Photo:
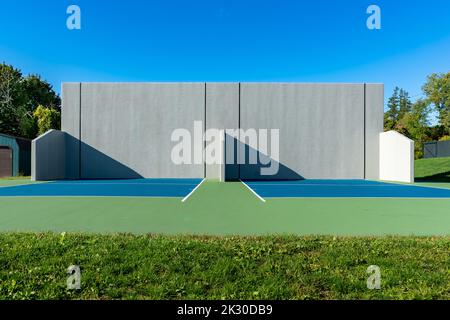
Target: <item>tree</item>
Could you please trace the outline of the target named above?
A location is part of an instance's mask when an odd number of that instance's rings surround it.
[[[384,118],[384,122],[385,130],[387,131],[395,129],[398,120],[399,104],[399,88],[395,86],[393,94],[389,99],[388,102],[388,109],[385,113]]]
[[[39,105],[34,112],[33,115],[36,120],[37,125],[38,129],[38,134],[40,135],[46,132],[51,129],[60,129],[60,118],[61,120],[60,112],[54,108],[50,108]]]
[[[19,134],[19,124],[17,114],[17,107],[23,104],[23,94],[21,85],[22,79],[22,75],[20,71],[8,65],[0,64],[0,132],[4,133],[15,134]]]
[[[38,132],[38,125],[33,114],[36,108],[40,105],[48,107],[55,110],[59,113],[61,102],[60,98],[55,92],[50,84],[36,75],[29,75],[25,77],[22,75],[21,71],[4,63],[0,65],[0,132],[14,135],[18,135],[30,138],[34,138]]]
[[[430,110],[428,102],[420,99],[415,103],[411,106],[410,111],[405,113],[399,121],[397,126],[397,130],[411,139],[415,141],[415,155],[416,159],[423,157],[423,143],[430,140],[428,136],[429,126],[429,122],[428,117]]]
[[[32,74],[23,79],[22,87],[24,91],[26,97],[25,101],[26,109],[31,111],[37,108],[37,106],[41,105],[56,109],[56,110],[60,111],[61,104],[61,100],[59,96],[55,93],[51,85],[46,81],[41,79],[41,76]]]
[[[398,113],[398,119],[400,119],[404,116],[403,115],[411,111],[412,105],[412,103],[409,96],[409,93],[403,89],[400,89],[398,99],[399,110]]]
[[[434,105],[435,108],[439,114],[439,122],[444,128],[447,134],[450,134],[450,72],[446,73],[447,74],[441,73],[437,74],[435,73],[429,76],[426,83],[422,88],[423,91],[426,96],[429,103]]]
[[[406,113],[410,112],[412,105],[409,95],[407,91],[396,86],[392,95],[388,101],[388,109],[384,116],[384,126],[386,131],[393,130],[397,130],[398,122]]]

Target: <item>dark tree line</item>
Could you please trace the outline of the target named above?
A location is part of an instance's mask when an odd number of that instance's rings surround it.
[[[41,79],[39,75],[32,74],[25,76],[20,71],[11,66],[4,63],[0,65],[0,133],[8,134],[30,138],[34,138],[39,134],[44,132],[49,129],[59,129],[60,125],[60,111],[61,101],[58,95],[47,81]]]

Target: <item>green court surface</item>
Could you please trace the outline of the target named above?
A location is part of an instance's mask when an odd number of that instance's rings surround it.
[[[183,204],[180,199],[176,198],[77,197],[6,197],[0,199],[0,231],[21,231],[90,232],[111,233],[115,232],[175,234],[226,235],[266,235],[273,234],[316,235],[364,236],[399,235],[450,235],[450,199],[323,199],[317,198],[295,199],[268,199],[264,204],[241,183],[223,183],[207,181]]]
[[[0,179],[0,187],[10,186],[21,185],[32,184],[37,183],[41,183],[39,182],[31,181],[30,179],[20,178],[10,178],[6,179],[2,178],[4,179]]]

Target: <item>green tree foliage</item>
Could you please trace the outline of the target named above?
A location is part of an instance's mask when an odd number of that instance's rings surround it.
[[[21,85],[23,79],[20,71],[10,66],[1,63],[0,68],[0,132],[4,133],[15,134],[19,134],[19,124],[18,109],[23,103],[23,95]]]
[[[393,95],[389,98],[388,103],[388,109],[384,116],[385,131],[393,130],[398,130],[397,126],[400,119],[402,119],[405,114],[411,111],[412,105],[411,100],[407,91],[396,86],[394,89]]]
[[[384,122],[385,130],[387,131],[396,129],[395,128],[398,120],[399,104],[399,88],[395,87],[393,94],[389,99],[388,102],[388,110],[385,112],[384,117]]]
[[[53,108],[49,108],[39,105],[34,112],[33,115],[36,120],[37,125],[38,129],[38,134],[40,135],[46,132],[51,129],[60,129],[60,121],[61,117],[60,112]]]
[[[47,82],[43,80],[37,75],[33,75],[23,76],[21,71],[4,63],[0,65],[0,132],[8,134],[34,138],[38,132],[38,126],[35,118],[33,114],[35,110],[39,105],[43,105],[59,113],[61,102],[59,97],[54,91],[51,85]]]
[[[413,104],[412,103],[408,92],[400,88],[398,101],[399,107],[398,118],[401,119],[406,113],[410,112]]]
[[[415,157],[420,159],[423,155],[423,143],[428,141],[447,140],[450,135],[450,73],[431,74],[422,88],[425,98],[412,103],[408,93],[403,89],[396,87],[388,101],[387,106],[387,110],[384,116],[384,127],[386,131],[391,130],[395,130],[407,136],[415,141]],[[430,114],[434,109],[439,115],[439,124],[435,126],[431,127],[429,122]]]
[[[419,100],[411,106],[410,110],[404,113],[399,121],[397,125],[397,130],[406,136],[415,141],[415,158],[418,159],[423,157],[423,143],[430,140],[428,134],[429,123],[428,116],[429,118],[430,108],[428,102],[425,100]]]
[[[450,72],[446,73],[441,73],[437,74],[435,73],[429,76],[426,83],[422,88],[423,91],[427,98],[428,102],[434,105],[439,114],[439,120],[440,124],[444,127],[446,133],[450,135]]]

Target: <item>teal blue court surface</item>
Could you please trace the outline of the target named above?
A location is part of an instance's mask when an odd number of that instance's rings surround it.
[[[245,184],[258,195],[263,198],[450,198],[450,189],[444,189],[415,186],[364,180],[297,180],[293,181],[244,181]]]
[[[297,180],[293,181],[243,181],[251,190],[262,198],[450,198],[450,189],[444,189],[361,180]],[[58,181],[36,184],[4,187],[0,187],[0,196],[36,196],[91,196],[106,197],[110,196],[117,197],[185,197],[192,193],[201,183],[203,179],[128,179],[124,180],[92,180]]]
[[[202,179],[128,179],[124,180],[76,180],[70,181],[66,180],[35,184],[5,187],[0,187],[0,196],[86,196],[102,196],[145,197],[186,197],[201,183]]]

